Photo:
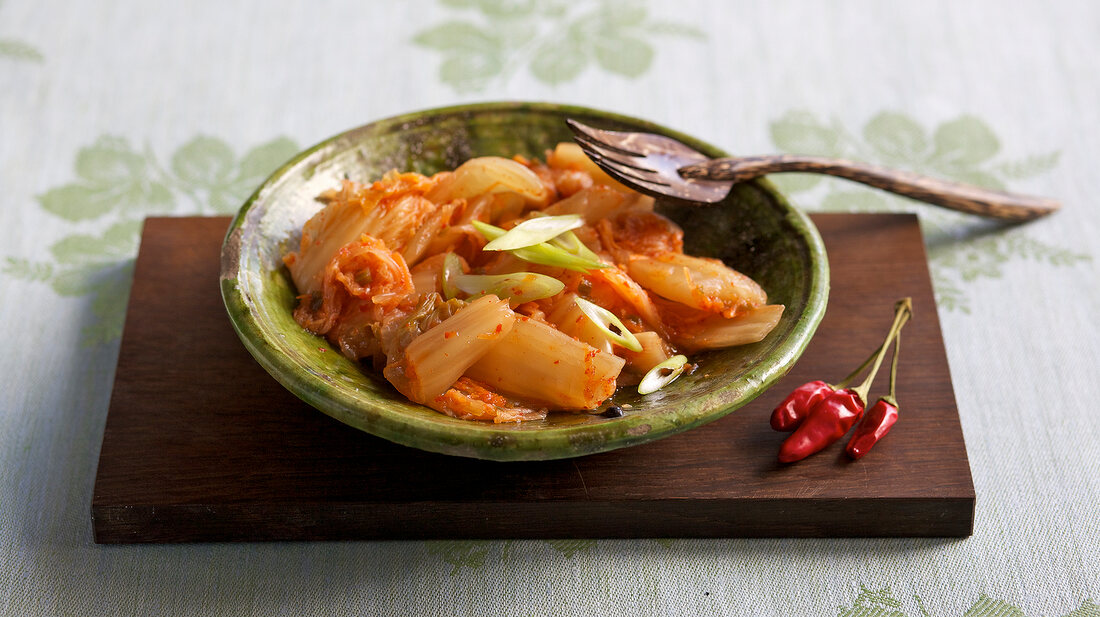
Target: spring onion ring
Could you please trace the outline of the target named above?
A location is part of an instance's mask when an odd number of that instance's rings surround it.
[[[624,325],[617,316],[606,309],[582,298],[578,297],[574,299],[577,305],[586,316],[601,329],[606,336],[613,342],[625,348],[638,353],[643,349],[639,340]],[[619,331],[617,332],[611,329],[612,325]]]
[[[683,355],[676,355],[653,367],[642,379],[637,388],[639,394],[646,395],[657,391],[677,379],[684,371],[687,364],[687,358]]]

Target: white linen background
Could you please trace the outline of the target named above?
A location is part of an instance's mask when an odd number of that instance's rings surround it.
[[[37,282],[1,275],[0,338],[5,345],[0,373],[0,613],[13,615],[110,614],[297,615],[366,614],[833,614],[854,602],[861,589],[890,588],[903,614],[960,615],[986,596],[1030,615],[1100,614],[1089,601],[1100,601],[1100,378],[1100,299],[1097,258],[1100,131],[1100,4],[996,2],[649,2],[648,15],[693,25],[706,37],[661,39],[649,70],[633,80],[593,68],[555,86],[520,70],[477,91],[457,92],[439,80],[440,54],[411,42],[416,31],[463,15],[443,2],[190,2],[7,0],[0,5],[0,39],[18,39],[38,48],[40,62],[0,57],[0,235],[3,255],[48,262],[50,245],[77,227],[42,210],[35,196],[73,180],[74,157],[103,135],[120,136],[163,157],[197,135],[215,135],[239,152],[282,135],[304,147],[359,124],[412,110],[483,100],[539,100],[586,105],[649,119],[742,154],[775,151],[768,124],[790,110],[806,109],[856,129],[881,110],[898,110],[928,126],[962,114],[974,114],[996,130],[1004,153],[1062,152],[1050,173],[1009,184],[1011,189],[1061,197],[1066,211],[1028,227],[1029,237],[1091,256],[1060,268],[1027,258],[1006,262],[1004,275],[967,282],[970,313],[939,309],[978,498],[974,536],[966,539],[600,541],[569,556],[535,541],[515,543],[504,560],[500,543],[489,543],[484,566],[456,570],[423,542],[222,544],[171,546],[99,546],[92,543],[89,504],[118,345],[81,345],[90,310],[88,297],[63,297]],[[794,201],[813,210],[813,194]]]

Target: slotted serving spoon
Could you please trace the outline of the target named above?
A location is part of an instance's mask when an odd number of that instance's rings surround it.
[[[771,173],[788,172],[818,173],[837,176],[949,209],[1002,220],[1021,222],[1044,216],[1060,209],[1060,203],[1051,199],[1010,193],[963,184],[855,161],[803,155],[770,155],[712,159],[672,138],[649,133],[612,131],[594,128],[571,119],[566,119],[578,144],[593,161],[615,179],[641,192],[657,197],[668,197],[687,202],[707,204],[718,202],[725,198],[733,184]]]

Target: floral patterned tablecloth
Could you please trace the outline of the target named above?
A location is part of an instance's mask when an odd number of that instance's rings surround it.
[[[1098,275],[1100,115],[1100,5],[1086,2],[771,2],[494,0],[183,2],[1,0],[0,13],[0,341],[0,613],[7,615],[659,614],[905,616],[1100,616],[1100,279]],[[998,188],[1057,196],[1065,211],[1030,225],[1004,228],[835,180],[793,175],[777,180],[797,204],[814,211],[916,211],[921,218],[978,498],[974,535],[966,539],[485,541],[147,546],[99,546],[92,543],[89,504],[141,221],[147,214],[230,214],[267,174],[300,148],[351,127],[398,113],[456,103],[506,99],[576,103],[651,119],[740,153],[799,152],[860,158]]]

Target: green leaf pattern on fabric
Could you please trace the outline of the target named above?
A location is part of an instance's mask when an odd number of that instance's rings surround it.
[[[889,589],[884,589],[873,591],[863,587],[851,606],[841,608],[838,612],[838,617],[908,617],[902,610],[902,603],[895,598]]]
[[[457,576],[464,567],[474,570],[479,570],[484,567],[489,552],[495,543],[485,540],[448,540],[446,541],[430,541],[426,543],[429,554],[438,555],[443,561],[451,566],[450,576]]]
[[[54,271],[53,265],[48,262],[33,262],[25,258],[7,257],[2,268],[3,272],[14,278],[27,281],[40,282],[47,282],[52,279]]]
[[[883,112],[869,121],[863,131],[864,138],[880,155],[884,161],[895,162],[905,162],[913,160],[927,150],[928,144],[924,129],[912,119],[900,113]]]
[[[864,586],[851,605],[840,607],[837,617],[931,617],[919,596],[913,596],[912,608],[907,608],[905,604],[897,599],[890,588],[871,590]],[[963,612],[957,614],[963,617],[1026,617],[1025,613],[1017,606],[982,594],[974,603]],[[1100,617],[1100,606],[1091,600],[1085,600],[1079,608],[1063,615],[1062,617]]]
[[[957,172],[961,170],[974,170],[995,156],[1000,151],[1000,143],[990,128],[978,118],[971,116],[963,116],[941,124],[935,129],[934,138],[935,149],[927,160],[929,164],[945,173]]]
[[[18,40],[0,36],[0,59],[6,58],[12,60],[21,61],[40,62],[44,61],[44,56],[37,48],[25,42]]]
[[[931,130],[902,112],[882,111],[867,121],[857,137],[836,120],[823,120],[805,110],[792,110],[769,124],[771,137],[776,147],[787,152],[859,159],[997,189],[1005,189],[1008,182],[1035,177],[1050,171],[1058,164],[1060,152],[1039,153],[1016,159],[1000,159],[1002,144],[993,130],[982,119],[966,114],[937,125]],[[1089,255],[1044,243],[1029,236],[1026,227],[1002,226],[835,179],[805,174],[778,174],[771,177],[784,191],[796,195],[799,203],[821,211],[860,212],[918,211],[926,240],[938,305],[948,310],[970,313],[966,284],[982,278],[1001,278],[1005,264],[1014,259],[1027,259],[1054,266],[1068,266],[1091,259]]]
[[[20,257],[6,257],[0,272],[14,279],[48,284],[59,296],[76,297],[90,296],[90,311],[94,319],[84,330],[84,343],[90,345],[112,342],[120,338],[132,275],[132,260],[138,244],[142,218],[147,215],[193,214],[227,214],[235,212],[262,180],[299,149],[293,141],[282,137],[259,145],[238,158],[230,146],[220,139],[200,135],[180,147],[169,157],[170,167],[164,168],[149,147],[139,151],[123,138],[104,136],[77,151],[74,162],[76,180],[48,190],[36,197],[42,209],[80,228],[49,246],[50,261],[33,261]]]
[[[45,58],[36,48],[24,42],[18,40],[6,39],[0,39],[0,58],[8,58],[18,60],[37,62],[42,62]]]
[[[437,556],[450,567],[449,575],[453,577],[458,576],[465,569],[481,571],[490,563],[508,563],[517,541],[509,540],[500,541],[480,540],[443,540],[425,542],[429,554]],[[598,544],[596,539],[554,539],[526,543],[522,545],[529,547],[545,546],[560,556],[571,560],[587,554]]]
[[[458,92],[484,91],[494,80],[505,81],[516,71],[524,67],[538,80],[550,86],[572,81],[593,65],[609,73],[633,79],[647,73],[656,54],[649,41],[656,36],[702,39],[706,34],[690,25],[650,18],[647,4],[638,0],[614,2],[610,0],[568,2],[553,0],[439,0],[440,5],[463,13],[463,19],[450,19],[421,31],[413,36],[412,43],[443,55],[439,71],[440,79]]]
[[[545,541],[551,548],[565,557],[571,559],[579,553],[585,553],[591,551],[596,545],[596,540],[590,539],[556,539]]]
[[[58,263],[65,265],[77,265],[101,262],[114,262],[132,255],[137,246],[137,237],[141,226],[139,221],[124,221],[116,223],[106,229],[102,235],[96,236],[81,234],[70,235],[52,245],[49,250]]]
[[[113,211],[129,212],[134,210],[155,211],[171,204],[173,197],[170,189],[154,174],[146,157],[132,148],[126,140],[105,135],[90,146],[82,148],[78,151],[74,167],[78,180],[47,191],[37,197],[41,206],[50,213],[73,222],[97,219]]]

